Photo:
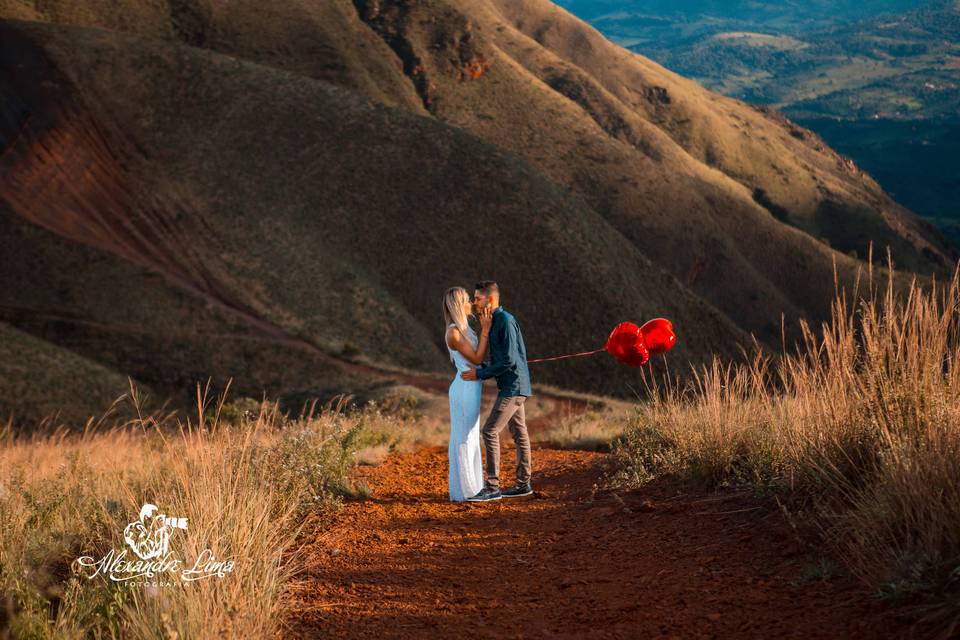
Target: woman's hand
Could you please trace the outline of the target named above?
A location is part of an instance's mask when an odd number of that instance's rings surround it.
[[[489,308],[486,308],[479,310],[478,315],[482,333],[488,336],[492,325],[492,312]]]

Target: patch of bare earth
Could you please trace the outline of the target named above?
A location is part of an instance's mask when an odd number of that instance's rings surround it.
[[[808,579],[809,556],[800,550],[782,516],[746,496],[682,493],[674,485],[662,484],[617,496],[596,490],[606,454],[538,448],[534,450],[535,496],[483,504],[450,504],[446,495],[447,452],[438,446],[391,458],[379,466],[359,470],[373,492],[372,499],[348,502],[333,527],[309,542],[307,568],[292,586],[288,634],[295,637],[646,638],[885,638],[897,636],[898,623],[859,584],[848,578]],[[511,477],[515,459],[512,448],[504,452],[505,478]]]

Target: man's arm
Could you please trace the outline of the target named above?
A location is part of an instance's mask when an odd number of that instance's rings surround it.
[[[517,328],[514,321],[505,322],[498,340],[490,342],[491,359],[490,364],[476,368],[476,377],[482,380],[498,376],[515,365],[514,356],[516,352],[517,336]]]

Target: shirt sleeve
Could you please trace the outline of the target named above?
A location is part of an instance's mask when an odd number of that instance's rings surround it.
[[[516,323],[512,321],[504,323],[500,331],[500,339],[495,341],[491,340],[491,356],[489,364],[476,369],[477,379],[487,379],[496,377],[515,366],[515,355],[517,351],[518,335]]]

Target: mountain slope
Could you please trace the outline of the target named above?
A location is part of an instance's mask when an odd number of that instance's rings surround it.
[[[10,22],[0,25],[1,121],[0,192],[12,212],[0,217],[5,226],[0,308],[11,324],[137,374],[139,378],[163,388],[181,387],[205,372],[236,376],[246,390],[306,388],[342,374],[336,360],[356,355],[403,367],[446,371],[450,367],[441,351],[440,294],[450,285],[492,276],[503,283],[506,304],[523,320],[532,355],[597,346],[619,319],[669,315],[682,330],[676,361],[701,361],[715,351],[733,356],[747,334],[657,266],[593,210],[513,156],[434,119],[379,105],[323,82],[183,46],[104,31]],[[622,391],[637,373],[600,357],[537,372],[540,381],[600,391]],[[73,322],[53,323],[46,312],[68,309]]]
[[[9,209],[7,225],[45,228],[48,235],[24,234],[4,255],[4,321],[167,390],[209,373],[245,378],[246,393],[308,388],[348,374],[350,358],[424,370],[449,370],[441,345],[437,301],[445,287],[494,276],[505,286],[505,304],[523,320],[532,356],[596,347],[616,321],[663,315],[673,318],[682,340],[669,359],[675,372],[714,355],[733,356],[752,332],[769,346],[780,346],[782,317],[787,341],[799,336],[797,320],[827,317],[836,272],[841,286],[852,285],[868,244],[891,245],[897,265],[927,273],[952,265],[954,250],[809,133],[780,117],[722,98],[602,39],[595,31],[546,1],[438,0],[283,3],[260,15],[249,1],[225,9],[200,1],[164,8],[131,1],[114,8],[55,0],[38,9],[8,0],[0,10],[46,21],[101,25],[103,30],[10,21],[0,27],[0,195]],[[602,356],[538,369],[538,380],[593,391],[625,393],[637,375]],[[76,320],[69,327],[47,320],[62,298]],[[53,266],[40,273],[26,267],[35,254],[47,255]],[[106,272],[83,273],[86,259],[112,265]]]
[[[387,45],[367,30],[360,28],[358,16],[349,3],[302,0],[274,3],[241,2],[228,4],[185,0],[177,2],[153,2],[149,0],[122,0],[118,2],[57,0],[40,3],[21,0],[0,0],[0,18],[60,23],[131,32],[148,37],[176,39],[185,43],[336,83],[361,91],[383,102],[416,110],[420,102],[409,83],[396,73],[399,65]]]
[[[819,138],[780,117],[717,95],[603,39],[595,30],[545,0],[481,0],[355,1],[327,1],[324,28],[305,26],[336,60],[354,57],[364,69],[389,67],[392,85],[416,90],[420,106],[396,99],[390,103],[429,113],[521,156],[551,180],[570,187],[639,249],[748,331],[771,343],[779,343],[781,312],[789,319],[824,317],[832,287],[832,262],[837,260],[843,282],[850,282],[857,263],[826,248],[864,257],[871,242],[879,249],[889,245],[898,266],[922,272],[951,268],[958,255],[939,233],[888,198],[872,180],[825,146]],[[291,45],[275,55],[259,46],[261,36],[245,2],[219,12],[208,2],[191,2],[207,36],[200,44],[360,90],[378,101],[382,96],[361,82],[365,74],[342,65],[336,74],[320,73],[306,51]],[[118,27],[118,13],[87,11],[84,22],[146,33],[161,31],[191,42],[176,29],[177,14],[159,12],[154,22],[140,27],[128,20]],[[281,32],[301,15],[312,15],[315,3],[291,3],[271,10],[268,33]],[[43,18],[60,20],[76,2],[56,0]],[[392,51],[366,45],[378,36]]]
[[[644,59],[611,45],[586,25],[547,2],[447,2],[426,0],[414,3],[372,3],[359,9],[362,17],[412,60],[414,82],[435,115],[518,153],[551,178],[572,187],[648,255],[763,340],[779,341],[779,316],[823,318],[832,289],[831,264],[837,259],[843,281],[849,282],[855,262],[832,252],[808,235],[795,233],[794,225],[828,241],[839,250],[865,256],[869,242],[891,245],[898,265],[925,271],[951,263],[955,254],[930,227],[885,197],[872,181],[854,170],[813,136],[776,116],[710,93]],[[485,71],[478,79],[463,71],[477,66]]]
[[[816,132],[824,141],[870,174],[893,198],[936,226],[955,246],[959,245],[956,197],[959,177],[951,158],[957,154],[956,134],[960,121],[960,4],[953,0],[919,0],[889,3],[861,3],[843,8],[836,3],[746,2],[713,3],[708,0],[680,2],[570,0],[560,3],[587,20],[609,38],[723,94],[778,109],[800,125]]]
[[[11,419],[17,424],[36,424],[44,418],[55,416],[68,423],[81,423],[89,416],[101,416],[114,401],[128,390],[127,378],[101,365],[0,322],[0,397],[3,397],[0,425]],[[151,392],[146,386],[137,385],[145,395]]]

